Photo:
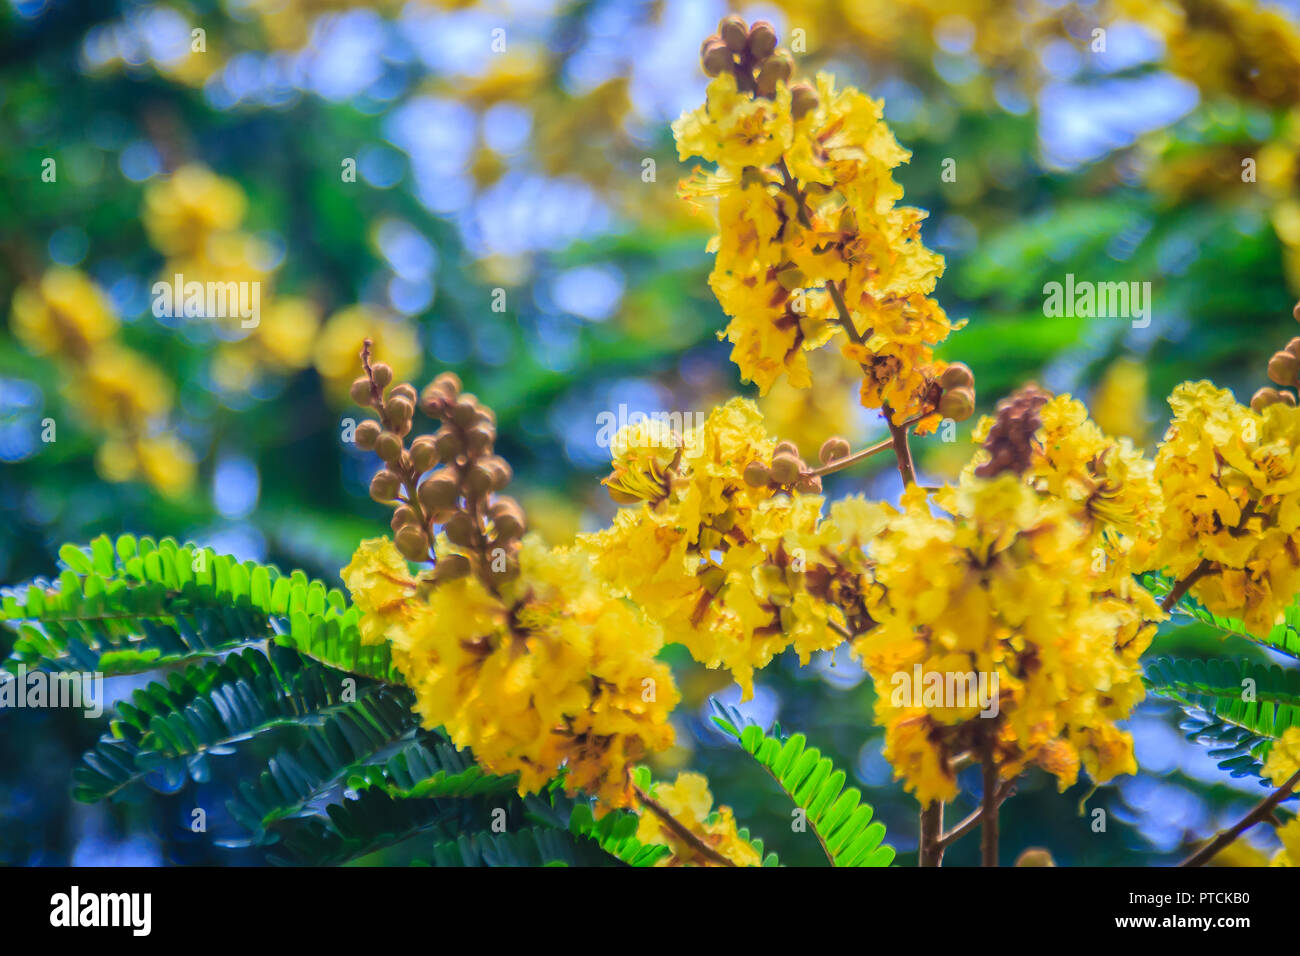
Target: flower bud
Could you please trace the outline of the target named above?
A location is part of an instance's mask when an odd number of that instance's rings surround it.
[[[407,505],[403,504],[396,509],[390,522],[390,526],[394,532],[398,531],[403,526],[409,524],[419,524],[419,519],[415,511]]]
[[[491,449],[496,437],[495,429],[489,424],[484,421],[468,429],[464,434],[466,451],[470,456],[477,456]]]
[[[390,464],[399,460],[403,450],[402,440],[394,433],[384,430],[375,441],[375,451],[382,460]]]
[[[417,401],[417,394],[413,386],[408,383],[401,383],[392,387],[388,394],[388,398],[401,395],[405,398],[414,406]]]
[[[525,526],[523,510],[513,498],[503,497],[493,503],[489,511],[496,534],[501,538],[510,539],[516,539],[522,536]]]
[[[1272,356],[1268,364],[1268,376],[1270,380],[1279,385],[1288,386],[1296,383],[1297,371],[1300,371],[1300,359],[1286,351],[1279,351]]]
[[[774,455],[786,454],[798,457],[798,448],[794,442],[787,440],[783,440],[778,442],[774,449]]]
[[[820,476],[807,475],[801,477],[795,484],[795,490],[802,494],[819,494],[822,490],[822,484]]]
[[[460,435],[455,429],[444,426],[434,434],[435,446],[437,450],[438,457],[441,462],[446,463],[453,461],[463,450],[463,443]]]
[[[438,557],[434,572],[434,579],[440,582],[458,579],[467,575],[471,569],[470,561],[466,556],[456,553],[448,553]]]
[[[442,468],[430,475],[417,489],[417,496],[422,507],[429,512],[437,512],[454,506],[460,495],[458,476],[453,468]]]
[[[775,92],[779,83],[788,82],[793,72],[793,62],[788,52],[781,50],[777,50],[768,58],[764,61],[759,71],[756,83],[759,95],[772,96]]]
[[[438,374],[435,378],[432,384],[436,385],[454,398],[459,395],[462,389],[462,383],[460,378],[453,372],[449,371],[445,371]]]
[[[717,41],[706,48],[701,58],[702,67],[705,73],[712,77],[717,76],[732,66],[732,55],[721,41]]]
[[[1300,357],[1300,337],[1295,337],[1290,340],[1284,350],[1296,356]]]
[[[499,491],[506,487],[513,478],[513,470],[505,459],[496,455],[490,455],[480,460],[478,464],[489,471],[492,477],[492,490]]]
[[[390,366],[384,363],[375,363],[372,367],[371,371],[376,384],[381,390],[386,389],[393,379],[393,372]]]
[[[1254,393],[1250,402],[1251,409],[1256,412],[1261,412],[1264,408],[1281,400],[1281,396],[1276,389],[1269,387],[1262,387]]]
[[[403,395],[396,394],[387,399],[384,406],[385,413],[395,426],[399,426],[410,422],[413,416],[414,404]]]
[[[748,463],[745,468],[743,474],[744,482],[753,487],[762,487],[769,484],[771,477],[771,472],[767,465],[761,461],[755,460]]]
[[[754,23],[749,32],[747,45],[750,56],[756,62],[762,61],[774,51],[777,43],[777,36],[772,24],[764,20],[759,20]]]
[[[474,395],[470,393],[464,393],[457,398],[450,412],[451,421],[456,425],[462,428],[468,428],[476,422],[479,412],[477,401]]]
[[[834,461],[847,457],[851,449],[850,443],[844,438],[837,436],[832,436],[825,441],[819,451],[819,459],[824,464],[828,464]]]
[[[396,499],[400,486],[400,477],[389,470],[383,469],[376,473],[372,478],[369,489],[372,500],[381,503],[390,503]]]
[[[447,406],[453,400],[448,391],[440,386],[435,382],[425,387],[420,396],[419,405],[420,409],[427,415],[434,418],[443,418]]]
[[[968,419],[974,412],[975,404],[973,391],[966,387],[960,387],[945,392],[939,402],[938,411],[945,418],[958,422]]]
[[[429,540],[424,530],[416,524],[407,524],[397,531],[394,541],[397,550],[408,560],[414,562],[423,562],[428,560],[429,554]]]
[[[416,439],[412,444],[410,450],[410,465],[416,472],[421,473],[427,471],[440,461],[433,436],[423,435]]]
[[[939,379],[939,384],[945,391],[958,388],[971,388],[974,384],[973,372],[964,363],[956,362],[948,366],[941,375]]]
[[[774,455],[771,467],[771,476],[774,481],[782,485],[788,485],[798,481],[801,471],[801,462],[796,456],[785,453]]]
[[[725,17],[719,22],[718,35],[729,51],[738,54],[745,50],[748,39],[748,30],[744,19],[737,15],[733,14]]]
[[[471,547],[474,542],[475,530],[474,521],[468,513],[463,511],[457,511],[450,516],[443,527],[449,541],[461,547]]]
[[[801,83],[791,87],[792,100],[791,111],[793,119],[797,122],[809,113],[816,110],[820,103],[818,95],[812,86],[806,83]]]
[[[1297,322],[1300,322],[1300,302],[1297,302],[1293,309],[1293,316]]]
[[[376,442],[382,431],[380,424],[374,420],[368,419],[361,422],[355,427],[354,438],[357,447],[364,451],[374,450]]]
[[[367,377],[363,376],[354,380],[350,388],[350,395],[354,403],[362,407],[370,407],[373,397],[370,382]]]
[[[1296,407],[1296,397],[1290,390],[1283,390],[1279,392],[1279,396],[1281,403],[1291,407]]]
[[[477,461],[467,469],[462,483],[467,497],[481,498],[487,495],[494,488],[495,476],[492,469]]]

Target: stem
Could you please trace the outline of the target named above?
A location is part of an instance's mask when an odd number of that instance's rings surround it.
[[[942,801],[934,800],[920,812],[920,835],[918,855],[918,867],[938,867],[942,865],[944,846],[942,842],[943,816],[944,806]]]
[[[894,425],[894,416],[892,408],[886,403],[882,410],[891,434],[891,438],[896,457],[899,472],[905,486],[915,483],[915,473],[907,436],[907,425]]]
[[[810,477],[821,476],[839,471],[891,447],[893,439],[891,438],[861,450],[856,453],[831,462],[804,474]]]
[[[1161,603],[1161,609],[1168,612],[1190,589],[1193,585],[1213,569],[1211,562],[1207,559],[1203,559],[1194,570],[1174,586]]]
[[[652,798],[639,787],[633,783],[633,789],[641,803],[656,816],[677,836],[703,857],[719,865],[735,867],[735,863],[706,843],[702,839],[674,817],[668,810]]]
[[[983,760],[982,829],[982,867],[998,867],[998,858],[999,821],[998,816],[998,772],[994,757],[993,740],[989,740]]]
[[[983,818],[984,808],[982,806],[977,808],[949,831],[941,836],[940,841],[941,846],[946,848],[975,829]],[[997,790],[997,802],[999,806],[1014,793],[1014,781],[1004,781]]]
[[[1274,809],[1283,801],[1288,798],[1300,782],[1300,771],[1297,771],[1278,789],[1262,801],[1236,824],[1231,828],[1222,832],[1200,849],[1178,865],[1182,867],[1194,867],[1201,866],[1213,859],[1220,851],[1232,843],[1244,832],[1272,815]]]

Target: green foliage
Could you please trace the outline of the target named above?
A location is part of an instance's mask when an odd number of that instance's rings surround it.
[[[13,671],[19,663],[58,670],[99,671],[108,675],[146,671],[162,665],[186,662],[270,639],[344,671],[393,683],[399,679],[387,645],[363,646],[358,627],[360,612],[349,606],[342,592],[297,570],[287,576],[273,566],[244,561],[166,537],[160,541],[123,535],[114,544],[105,535],[95,539],[87,549],[65,544],[59,552],[66,567],[52,586],[34,582],[21,597],[6,594],[0,607],[0,619],[13,623],[20,632],[9,660],[1,666]]]
[[[1247,630],[1243,622],[1237,619],[1215,614],[1202,606],[1189,596],[1185,596],[1174,605],[1172,613],[1187,615],[1230,636],[1237,637],[1300,660],[1300,601],[1294,601],[1286,610],[1283,621],[1275,626],[1265,635],[1257,635]],[[1152,574],[1143,576],[1142,583],[1157,599],[1166,596],[1173,585],[1168,578]]]
[[[714,701],[714,723],[732,737],[766,770],[796,805],[805,811],[807,820],[833,866],[868,867],[890,866],[896,851],[884,842],[885,828],[880,822],[872,823],[873,810],[856,788],[843,789],[847,777],[815,748],[808,748],[802,733],[780,738],[769,736],[756,724],[749,723],[736,711]]]
[[[1208,661],[1156,658],[1147,663],[1145,682],[1153,692],[1177,702],[1189,716],[1183,727],[1190,739],[1211,746],[1210,754],[1233,776],[1258,776],[1272,742],[1290,727],[1300,725],[1300,672],[1246,661]]]

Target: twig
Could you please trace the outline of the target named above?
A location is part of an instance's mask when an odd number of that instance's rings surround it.
[[[674,817],[668,810],[652,798],[634,783],[633,789],[641,803],[663,822],[677,836],[703,857],[719,865],[735,867],[735,863],[706,843],[702,839]]]
[[[893,440],[890,438],[845,457],[831,462],[804,474],[811,477],[821,476],[839,471],[891,447]]]
[[[1200,579],[1213,570],[1213,566],[1208,559],[1202,559],[1195,569],[1173,587],[1161,603],[1161,609],[1168,612],[1190,589]]]
[[[946,848],[976,828],[983,817],[984,810],[982,806],[977,808],[950,830],[941,836],[939,841],[942,847]],[[1014,781],[1004,781],[997,790],[997,802],[999,806],[1014,794]]]
[[[920,834],[918,854],[918,867],[941,867],[944,848],[941,838],[944,806],[942,801],[935,800],[922,810],[920,816]]]
[[[981,859],[983,867],[998,867],[999,822],[998,817],[998,771],[994,756],[993,740],[990,738],[987,743],[982,763],[983,784],[982,805],[983,814],[981,823],[982,839]]]
[[[882,411],[891,434],[891,440],[895,453],[899,472],[905,487],[911,484],[915,484],[915,473],[907,435],[907,425],[894,425],[894,414],[891,406],[887,403],[882,406]]]
[[[1178,865],[1182,867],[1194,867],[1203,865],[1211,860],[1223,849],[1232,843],[1244,832],[1270,816],[1275,808],[1288,797],[1300,782],[1300,769],[1277,790],[1262,801],[1231,828],[1221,833]]]

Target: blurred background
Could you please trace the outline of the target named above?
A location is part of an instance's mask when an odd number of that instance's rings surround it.
[[[533,526],[554,543],[607,524],[615,508],[598,484],[609,460],[597,441],[602,413],[703,412],[732,394],[748,394],[716,333],[726,321],[708,289],[710,210],[692,210],[674,194],[690,167],[678,163],[668,123],[704,98],[698,47],[726,11],[772,21],[805,75],[821,68],[885,101],[884,114],[913,161],[895,172],[909,203],[930,210],[923,236],[949,263],[935,295],[951,315],[971,320],[939,353],[974,369],[982,412],[1026,379],[1085,398],[1103,429],[1151,447],[1168,415],[1163,398],[1178,380],[1210,378],[1245,400],[1263,383],[1267,357],[1296,331],[1289,311],[1300,289],[1300,4],[1217,0],[839,0],[729,5],[699,0],[459,3],[338,0],[0,1],[0,573],[6,585],[55,574],[57,546],[105,532],[173,536],[334,581],[360,538],[387,533],[387,513],[365,493],[377,461],[344,440],[359,415],[345,401],[362,338],[417,386],[448,367],[493,408]],[[1184,741],[1173,709],[1152,699],[1131,720],[1142,772],[1092,793],[1032,773],[1003,812],[1004,854],[1046,845],[1060,864],[1163,864],[1257,800],[1258,782],[1231,780],[1201,748]],[[107,723],[52,710],[0,712],[0,864],[260,863],[257,853],[213,849],[236,825],[213,814],[208,834],[192,835],[179,794],[162,792],[107,807],[72,802],[70,772]],[[788,655],[760,674],[748,714],[803,733],[851,772],[907,863],[916,846],[916,803],[891,781],[863,672],[843,653],[802,668]],[[677,714],[680,745],[654,768],[660,777],[686,766],[708,773],[715,796],[789,863],[819,863],[815,837],[790,832],[788,804],[759,768],[709,726],[708,697],[738,703],[737,687],[669,647],[685,699]],[[864,443],[885,432],[830,354],[814,394],[779,386],[761,401],[772,430],[811,454],[832,433]],[[261,284],[259,326],[154,315],[152,283],[183,273]],[[1065,278],[1152,283],[1152,322],[1044,316],[1043,285]],[[969,457],[971,420],[947,443],[936,436],[915,442],[920,471],[934,484],[955,475]],[[1194,626],[1168,625],[1151,653],[1255,655]],[[900,481],[887,462],[876,459],[827,483],[829,494],[897,495]],[[222,807],[230,783],[214,773],[203,805]],[[950,863],[976,862],[974,838],[949,851]],[[120,699],[139,684],[117,677],[107,692]]]

